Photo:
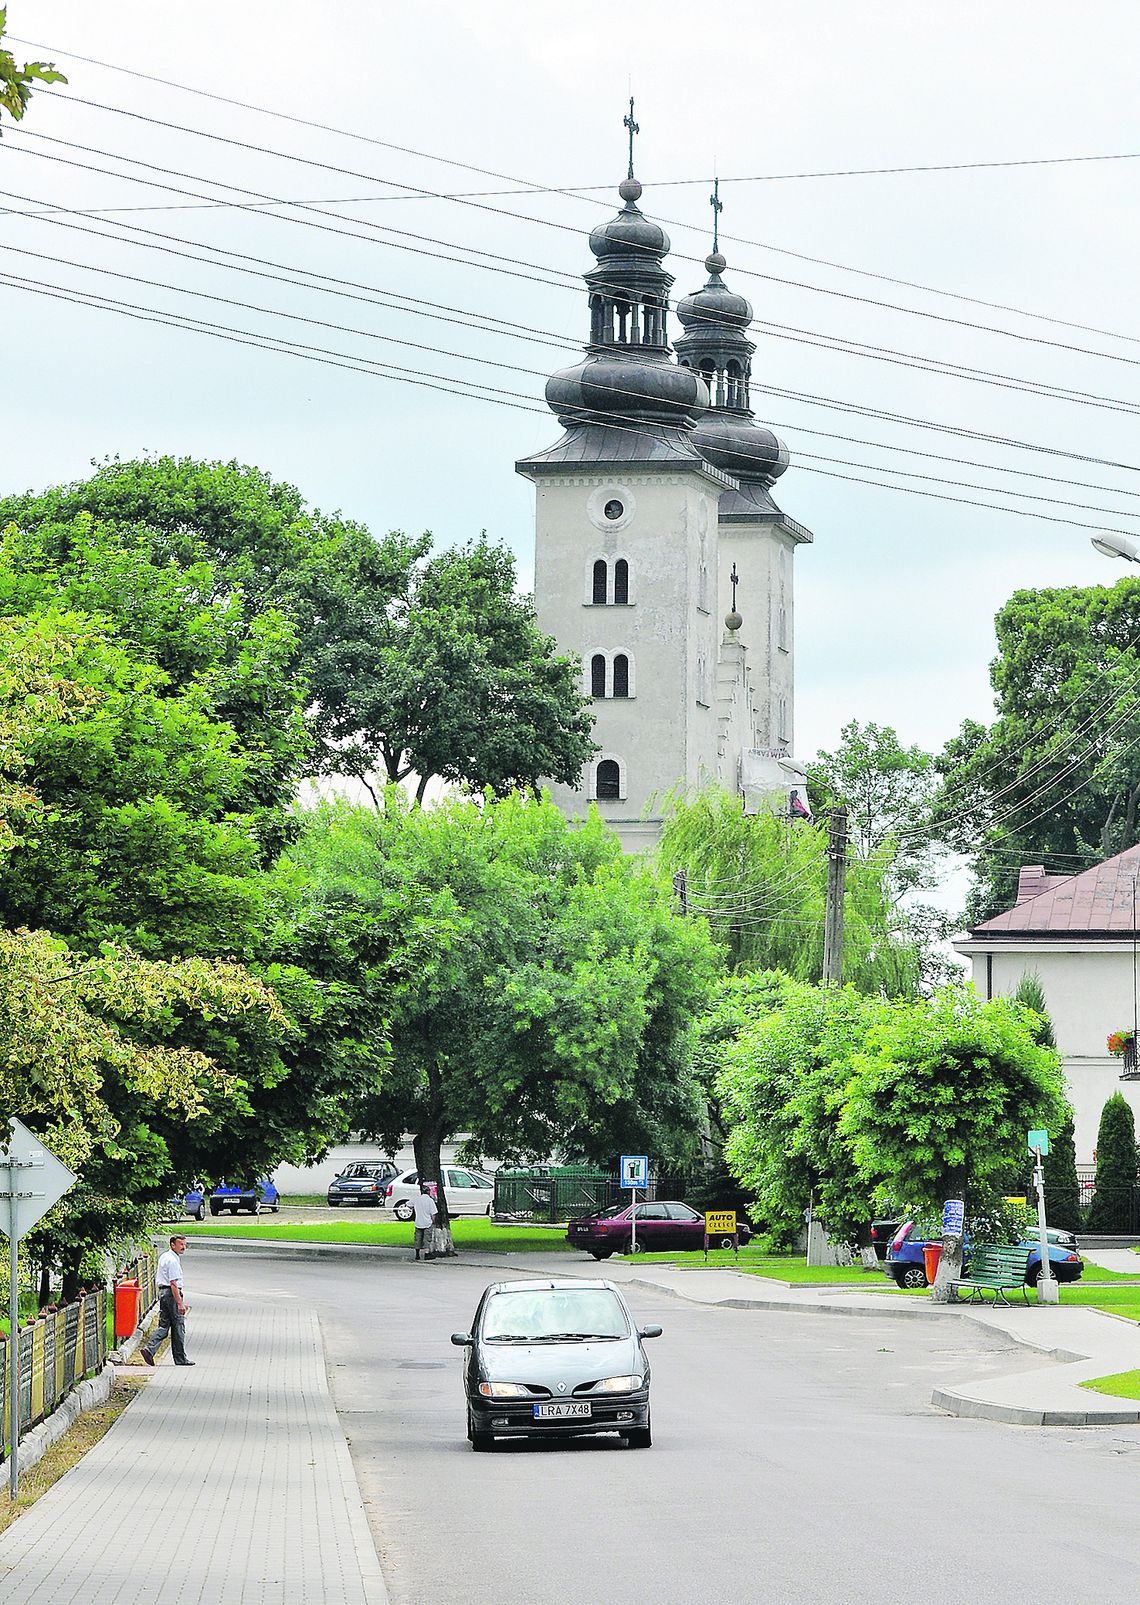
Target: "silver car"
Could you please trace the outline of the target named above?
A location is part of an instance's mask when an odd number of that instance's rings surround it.
[[[619,1433],[631,1448],[651,1446],[650,1367],[641,1340],[662,1335],[658,1324],[637,1328],[617,1287],[609,1281],[566,1279],[491,1283],[480,1299],[470,1333],[453,1333],[451,1342],[468,1350],[464,1373],[467,1404],[467,1436],[475,1451],[491,1450],[495,1438]]]

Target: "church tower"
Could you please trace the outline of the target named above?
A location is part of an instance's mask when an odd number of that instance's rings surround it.
[[[680,301],[676,313],[686,332],[675,342],[679,363],[700,373],[710,392],[712,404],[698,422],[691,438],[708,463],[732,477],[736,484],[722,494],[719,506],[718,612],[735,611],[738,585],[741,625],[734,634],[747,651],[753,729],[742,758],[740,786],[746,792],[796,788],[802,772],[788,761],[793,751],[794,723],[793,561],[797,545],[813,541],[811,532],[782,513],[770,491],[789,465],[787,449],[770,430],[756,423],[751,406],[750,386],[755,345],[747,333],[753,314],[750,303],[723,284],[726,260],[719,250],[719,213],[722,208],[717,185],[711,198],[714,214],[713,250],[704,263],[709,277],[704,287]]]
[[[705,458],[693,432],[709,405],[708,390],[696,367],[672,362],[666,321],[672,277],[661,264],[671,245],[665,231],[639,211],[642,186],[633,175],[631,102],[629,172],[618,189],[624,206],[609,222],[594,229],[588,243],[597,263],[587,274],[590,333],[583,360],[549,379],[545,397],[566,432],[556,444],[517,463],[517,470],[537,486],[535,593],[538,624],[583,663],[583,692],[593,700],[597,753],[584,772],[581,790],[555,786],[555,799],[568,814],[584,814],[592,800],[631,852],[654,846],[668,794],[718,779],[721,732],[716,704],[721,605],[718,601],[718,509],[738,488],[733,472]]]

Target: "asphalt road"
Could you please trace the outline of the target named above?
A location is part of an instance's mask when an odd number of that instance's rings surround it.
[[[452,1330],[467,1330],[479,1293],[496,1271],[468,1264],[240,1257],[195,1241],[192,1285],[223,1295],[313,1300],[319,1309],[335,1396],[395,1605],[644,1605],[801,1605],[967,1604],[989,1598],[1130,1605],[1140,1589],[1140,1429],[1024,1429],[948,1418],[927,1404],[934,1381],[1023,1368],[1026,1354],[962,1320],[950,1331],[932,1331],[923,1323],[873,1318],[704,1309],[664,1296],[628,1295],[639,1322],[659,1321],[666,1334],[651,1345],[655,1444],[649,1451],[628,1450],[617,1438],[552,1445],[508,1444],[476,1457],[466,1443],[459,1352],[448,1342]],[[592,1275],[592,1261],[573,1259],[564,1267]]]

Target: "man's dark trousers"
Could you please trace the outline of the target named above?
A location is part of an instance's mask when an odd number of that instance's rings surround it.
[[[186,1360],[185,1341],[185,1317],[178,1311],[173,1294],[167,1287],[159,1293],[159,1319],[157,1327],[146,1345],[146,1349],[153,1355],[169,1333],[171,1341],[172,1356],[175,1363],[182,1363]]]

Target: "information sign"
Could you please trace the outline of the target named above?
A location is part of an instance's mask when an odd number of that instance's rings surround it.
[[[1031,1129],[1028,1133],[1027,1145],[1029,1152],[1039,1151],[1043,1158],[1049,1154],[1049,1136],[1047,1130],[1041,1129]]]
[[[942,1232],[944,1236],[962,1236],[964,1232],[964,1202],[958,1198],[944,1201]]]
[[[648,1158],[644,1155],[622,1155],[620,1162],[620,1184],[622,1188],[642,1189],[646,1187],[648,1182]]]
[[[737,1232],[736,1211],[705,1212],[705,1232],[708,1237],[728,1235],[734,1236]]]

